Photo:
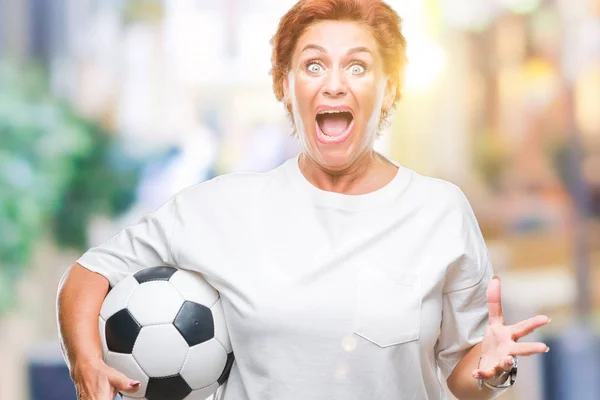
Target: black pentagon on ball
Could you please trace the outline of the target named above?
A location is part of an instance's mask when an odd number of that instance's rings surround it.
[[[131,354],[136,340],[141,329],[140,325],[127,309],[122,309],[107,319],[105,327],[106,341],[108,349],[113,352],[118,353]]]
[[[136,272],[133,276],[140,284],[151,281],[168,281],[171,277],[177,270],[176,268],[167,266],[161,266],[157,267],[146,268]]]
[[[198,303],[190,301],[185,301],[174,320],[173,324],[178,330],[189,346],[194,346],[207,341],[214,337],[214,323],[212,313],[210,309]]]
[[[217,381],[219,385],[223,385],[224,382],[228,379],[234,360],[234,354],[235,353],[231,352],[227,355],[227,358],[226,365],[221,375],[218,379]]]
[[[173,376],[156,378],[150,378],[146,390],[145,398],[149,400],[182,400],[192,392],[191,388],[181,376],[178,374]]]

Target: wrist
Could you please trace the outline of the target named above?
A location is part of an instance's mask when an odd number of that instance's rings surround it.
[[[504,371],[497,377],[493,378],[489,380],[485,380],[485,382],[489,385],[494,386],[498,386],[502,385],[506,382],[510,375],[510,371]]]
[[[513,385],[516,379],[517,373],[517,357],[513,355],[514,359],[514,363],[512,369],[508,371],[503,371],[503,373],[499,376],[490,380],[486,380],[478,379],[478,387],[481,391],[484,385],[489,388],[495,390],[502,390],[507,388]],[[481,363],[481,356],[479,361]]]
[[[83,357],[79,357],[75,359],[71,362],[71,376],[78,371],[83,371],[89,369],[94,368],[98,366],[104,362],[101,355],[90,355]]]

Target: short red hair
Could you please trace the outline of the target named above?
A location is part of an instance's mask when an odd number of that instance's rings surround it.
[[[406,41],[401,31],[401,18],[389,5],[379,0],[300,0],[284,15],[280,21],[276,32],[271,41],[272,48],[271,67],[271,73],[273,81],[273,90],[278,101],[282,101],[284,97],[284,78],[289,71],[292,57],[297,41],[307,28],[314,23],[328,20],[345,21],[354,21],[365,25],[370,29],[378,45],[378,49],[383,61],[386,74],[395,85],[396,89],[394,104],[401,98],[403,69],[406,63]],[[287,111],[291,114],[291,106],[286,104]],[[386,115],[388,110],[383,110]]]

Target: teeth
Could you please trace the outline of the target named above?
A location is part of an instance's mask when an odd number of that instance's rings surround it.
[[[319,112],[319,115],[324,114],[330,114],[341,113],[348,112],[349,114],[349,111],[341,110],[323,110]]]

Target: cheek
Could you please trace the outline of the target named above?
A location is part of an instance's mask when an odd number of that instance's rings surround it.
[[[368,120],[374,113],[379,114],[382,103],[384,92],[385,94],[384,86],[381,82],[369,81],[361,85],[357,85],[355,92],[355,95],[360,105],[361,112]]]
[[[307,108],[314,97],[315,97],[319,90],[319,84],[315,78],[309,79],[305,77],[298,77],[295,83],[295,96],[299,106],[302,110]]]
[[[376,110],[374,109],[377,104],[377,91],[369,90],[361,93],[358,99],[360,106],[360,113],[363,115],[364,119],[368,120]]]

